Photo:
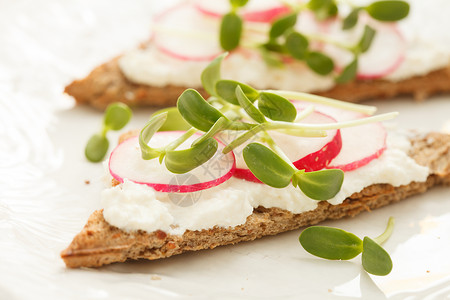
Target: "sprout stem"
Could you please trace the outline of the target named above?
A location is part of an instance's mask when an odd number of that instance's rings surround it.
[[[297,100],[315,103],[323,104],[329,106],[347,110],[359,112],[371,115],[376,112],[376,107],[345,102],[321,96],[314,95],[300,92],[285,91],[273,90],[265,90],[262,92],[268,92],[273,93],[291,100]]]
[[[265,124],[268,130],[275,129],[298,129],[309,130],[307,129],[316,130],[330,130],[351,127],[377,122],[388,120],[394,118],[398,115],[398,112],[392,112],[365,118],[341,122],[334,123],[320,124],[308,124],[294,123],[279,121],[275,121]]]
[[[164,147],[164,151],[169,151],[174,150],[187,140],[190,137],[199,130],[195,129],[197,128],[191,128],[182,135],[166,146]]]
[[[381,245],[390,237],[392,233],[394,228],[395,220],[393,217],[390,217],[386,228],[384,232],[379,236],[373,239],[374,241],[380,245]]]

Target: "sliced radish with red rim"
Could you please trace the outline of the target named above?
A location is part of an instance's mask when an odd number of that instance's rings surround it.
[[[219,27],[217,20],[206,17],[195,8],[186,4],[167,10],[155,19],[153,41],[157,48],[162,52],[170,56],[181,60],[204,61],[211,60],[224,51],[220,48],[218,37]]]
[[[144,160],[141,157],[141,151],[139,145],[139,140],[137,136],[129,139],[123,142],[116,147],[111,154],[109,162],[109,170],[111,175],[120,182],[122,182],[127,179],[136,183],[143,184],[150,186],[156,190],[161,192],[180,193],[193,192],[214,187],[226,181],[233,175],[235,168],[235,160],[233,152],[222,154],[225,145],[219,141],[218,149],[216,153],[209,161],[185,174],[175,174],[167,170],[164,163],[160,164],[158,159]],[[182,132],[170,131],[172,132],[158,132],[152,138],[149,144],[152,147],[158,148],[166,145],[184,133]],[[188,148],[192,142],[200,136],[200,134],[194,134],[176,150],[180,150]]]
[[[404,39],[400,32],[394,24],[384,24],[374,21],[369,22],[367,18],[362,17],[358,26],[351,30],[342,30],[342,22],[338,20],[329,25],[327,35],[332,39],[348,45],[353,45],[358,42],[362,35],[365,24],[369,25],[376,30],[376,34],[368,51],[359,56],[357,74],[357,78],[362,79],[374,79],[386,76],[398,68],[404,60],[406,48],[406,44]],[[334,45],[327,43],[322,50],[334,60],[337,71],[341,71],[346,66],[353,60],[353,55],[348,51]]]
[[[273,131],[268,132],[276,143],[284,152],[297,168],[304,169],[308,172],[323,169],[333,158],[337,156],[341,148],[341,138],[339,130],[329,130],[327,137],[299,137]],[[251,140],[233,150],[236,156],[236,170],[234,174],[235,177],[255,182],[260,182],[251,172],[247,167],[242,156],[243,147],[254,140]],[[301,123],[313,124],[332,123],[337,121],[331,117],[319,112],[314,112],[301,121]],[[228,133],[219,136],[227,143],[237,137],[238,133],[234,132]]]
[[[242,16],[244,20],[252,22],[262,22],[267,23],[271,22],[280,16],[291,11],[289,7],[277,0],[262,0],[252,1],[250,0],[246,5],[239,10],[239,12]],[[194,2],[194,6],[202,13],[208,16],[219,18],[231,10],[229,0],[198,0]]]
[[[353,127],[343,128],[340,131],[342,142],[342,147],[340,153],[325,167],[330,169],[335,168],[341,169],[344,171],[350,171],[362,167],[380,156],[386,148],[386,139],[387,133],[383,125],[377,122]],[[319,104],[315,106],[316,110],[323,112],[333,117],[339,122],[354,120],[368,117],[365,114],[348,110],[344,110]],[[293,101],[295,107],[305,107],[307,103],[299,101]]]

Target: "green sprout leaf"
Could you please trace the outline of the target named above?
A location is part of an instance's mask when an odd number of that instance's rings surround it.
[[[239,104],[252,119],[259,123],[263,123],[266,122],[264,115],[257,109],[247,97],[240,86],[238,85],[236,88],[235,93],[238,100]]]
[[[367,272],[374,275],[383,276],[389,274],[391,271],[393,266],[392,261],[388,253],[382,247],[369,237],[365,237],[363,242],[362,265]]]
[[[165,165],[170,172],[178,174],[182,174],[190,171],[201,165],[207,161],[216,153],[218,146],[218,142],[213,138],[209,138],[205,140],[195,144],[191,148],[183,150],[174,150],[166,151],[165,158]]]
[[[406,17],[409,13],[410,6],[407,2],[403,1],[387,0],[389,1],[378,1],[371,4],[365,8],[371,17],[378,20],[383,21],[391,22],[400,20]]]
[[[288,29],[290,29],[296,24],[297,20],[297,13],[295,12],[290,14],[289,14],[279,18],[279,19],[275,20],[270,29],[269,36],[271,40],[279,37],[285,33]]]
[[[139,142],[141,150],[141,155],[144,160],[148,160],[153,159],[160,156],[162,152],[158,149],[153,148],[148,145],[149,142],[153,136],[161,127],[166,122],[168,114],[167,112],[152,116],[149,121],[145,126],[144,126],[140,133],[139,138]]]
[[[230,103],[235,105],[239,105],[239,102],[236,96],[236,87],[239,86],[242,90],[248,99],[253,103],[259,96],[259,92],[253,88],[245,84],[236,81],[230,80],[219,80],[216,84],[216,89],[218,96]]]
[[[109,143],[108,139],[104,136],[99,134],[95,134],[89,139],[87,144],[85,148],[85,155],[88,160],[92,162],[98,162],[102,161],[106,154],[109,147]]]
[[[304,229],[299,238],[299,242],[306,251],[313,255],[330,260],[348,260],[354,258],[362,252],[363,248],[363,241],[355,235],[341,229],[322,226],[314,226]]]
[[[284,64],[281,58],[277,53],[274,53],[268,50],[263,46],[261,48],[260,46],[260,51],[262,58],[267,65],[271,67],[278,68],[283,68],[284,66]]]
[[[338,13],[338,8],[334,0],[310,0],[308,3],[308,8],[312,10],[315,14],[316,18],[321,21],[334,16]]]
[[[292,56],[293,57],[299,60],[303,60],[306,56],[309,43],[306,37],[303,35],[299,33],[294,31],[295,32],[291,32],[286,38],[286,42],[285,45],[287,50]]]
[[[264,115],[272,120],[279,121],[283,121],[290,122],[294,121],[297,115],[297,111],[294,105],[290,101],[285,98],[275,94],[267,92],[260,92],[260,98],[258,101],[258,108]]]
[[[321,75],[326,75],[330,73],[333,69],[334,68],[334,64],[332,60],[327,56],[319,52],[312,51],[307,54],[306,59],[307,65],[315,72]]]
[[[358,47],[360,53],[363,53],[367,51],[370,47],[375,36],[376,32],[373,28],[367,25],[365,25],[364,31],[363,35],[360,40],[357,47]]]
[[[249,0],[230,0],[230,2],[231,6],[236,8],[238,7],[242,7],[246,5],[248,1]]]
[[[305,195],[312,199],[321,201],[330,199],[336,195],[340,190],[343,182],[344,176],[344,172],[339,169],[332,169],[328,170],[323,170],[311,172],[307,172],[299,171],[295,173],[296,181],[299,187]]]
[[[94,162],[98,162],[102,161],[106,154],[109,147],[109,142],[106,135],[109,130],[119,130],[123,128],[130,120],[132,116],[132,111],[125,103],[116,102],[111,104],[106,108],[103,119],[103,124],[101,133],[93,135],[88,141],[85,148],[85,156],[89,161]]]
[[[221,74],[220,70],[221,68],[221,64],[223,60],[228,54],[229,53],[223,53],[210,62],[206,68],[203,71],[201,75],[201,79],[202,85],[206,91],[207,92],[211,95],[216,96],[215,86],[217,82],[221,79]]]
[[[180,113],[187,122],[194,127],[205,132],[209,130],[219,118],[224,117],[223,114],[206,101],[196,90],[192,89],[187,89],[182,93],[178,99],[177,103],[177,107]]]
[[[288,186],[295,171],[295,169],[270,149],[258,143],[250,143],[243,149],[243,156],[244,160],[251,171],[259,180],[268,185],[277,188],[282,188]]]
[[[223,16],[220,28],[220,44],[222,48],[226,51],[230,51],[234,49],[239,45],[241,36],[243,23],[241,17],[234,12],[230,12]]]
[[[356,56],[355,58],[351,63],[347,65],[341,73],[336,79],[336,82],[341,84],[346,83],[351,81],[356,77],[358,66],[358,60]]]
[[[122,103],[118,102],[117,103],[113,103],[108,106],[105,112],[104,121],[104,126],[109,129],[114,130],[119,130],[123,128],[130,120],[132,116],[132,112],[130,108],[126,105]]]
[[[360,12],[362,8],[358,7],[356,7],[351,11],[343,21],[343,24],[342,29],[344,30],[348,30],[352,28],[357,24],[358,20],[359,12]]]
[[[178,111],[177,107],[168,107],[170,108],[166,108],[159,110],[152,114],[152,117],[156,115],[161,115],[159,114],[167,113],[167,118],[163,125],[160,127],[159,131],[184,131],[190,129],[191,127],[183,118],[179,111]]]

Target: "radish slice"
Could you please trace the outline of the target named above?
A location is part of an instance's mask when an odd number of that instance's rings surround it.
[[[381,155],[386,148],[386,136],[387,134],[385,129],[381,123],[371,123],[364,125],[342,129],[341,128],[342,142],[342,147],[341,151],[331,162],[326,168],[331,169],[337,168],[346,171],[354,170],[367,164]]]
[[[325,167],[329,169],[337,168],[346,171],[354,170],[367,164],[374,159],[378,158],[382,154],[386,148],[386,140],[387,132],[381,123],[371,123],[364,125],[340,129],[342,143],[342,147],[340,153]],[[320,105],[315,105],[316,111],[321,111],[333,117],[338,121],[346,121],[368,117],[362,113],[335,108],[318,104]],[[297,107],[304,107],[307,103],[300,101],[295,101],[294,104]]]
[[[290,12],[290,9],[278,0],[259,0],[257,1],[249,1],[247,5],[240,9],[240,12],[244,20],[252,22],[262,22],[267,23],[271,22],[280,16],[289,12]],[[227,13],[232,9],[228,0],[217,0],[213,1],[209,0],[196,0],[194,6],[202,13],[209,16],[218,18]]]
[[[308,172],[323,169],[331,160],[337,156],[341,148],[341,136],[338,130],[330,130],[327,137],[297,137],[273,131],[269,134],[282,149],[286,155],[298,169],[304,169]],[[234,174],[235,177],[255,182],[260,182],[251,172],[247,167],[242,156],[243,148],[252,140],[234,149],[236,156],[236,170]],[[319,112],[314,112],[300,122],[304,123],[315,124],[337,122],[331,117]],[[222,135],[221,139],[229,142],[237,136]]]
[[[164,164],[160,164],[158,159],[144,160],[141,158],[141,154],[138,137],[133,137],[118,145],[111,154],[109,162],[109,170],[111,175],[120,182],[122,182],[127,179],[136,183],[148,185],[160,192],[181,193],[193,192],[214,187],[226,181],[233,175],[235,168],[235,160],[233,152],[226,154],[222,154],[225,145],[219,141],[218,150],[216,153],[209,161],[185,174],[175,174],[168,171]],[[156,148],[166,145],[184,133],[182,132],[170,131],[172,132],[159,132],[154,135],[149,145]],[[187,149],[193,141],[201,135],[195,134],[182,144],[178,149]]]
[[[360,55],[358,63],[357,78],[362,79],[374,79],[383,77],[391,73],[399,67],[405,58],[406,44],[404,39],[399,30],[392,24],[382,24],[378,22],[371,22],[369,25],[377,31],[371,46],[368,51]],[[353,30],[345,31],[341,30],[342,22],[336,22],[329,27],[329,34],[332,39],[347,44],[352,45],[358,42],[363,32],[364,26],[363,22]],[[323,51],[333,58],[336,68],[339,72],[353,60],[353,55],[349,52],[331,44],[324,45]]]
[[[153,38],[156,46],[160,51],[168,55],[181,60],[202,61],[207,61],[213,59],[222,52],[218,39],[219,25],[216,19],[207,18],[192,6],[183,5],[178,7],[172,8],[165,12],[155,19],[154,28],[154,34]]]

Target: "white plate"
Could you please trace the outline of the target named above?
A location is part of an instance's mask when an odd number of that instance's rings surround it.
[[[97,269],[67,270],[58,255],[81,229],[92,211],[99,208],[99,194],[102,188],[102,165],[85,162],[83,154],[84,144],[92,133],[100,129],[101,113],[85,107],[73,107],[73,100],[62,94],[63,87],[75,77],[81,77],[96,65],[145,39],[148,34],[149,16],[154,10],[154,3],[144,0],[125,1],[99,0],[44,1],[20,0],[3,2],[0,17],[0,204],[0,299],[125,299],[225,298],[339,299],[426,299],[447,299],[450,295],[450,188],[438,187],[426,193],[355,218],[324,223],[351,231],[360,236],[376,236],[383,230],[389,215],[396,218],[395,232],[385,245],[394,260],[394,270],[386,277],[368,276],[360,267],[360,257],[348,262],[320,260],[307,254],[298,243],[299,230],[243,244],[186,254],[154,262],[141,261],[113,265]],[[449,118],[450,99],[448,95],[433,98],[423,103],[402,99],[386,102],[375,102],[382,112],[397,110],[402,113],[396,121],[403,127],[438,131]],[[140,110],[127,128],[143,126],[152,110]],[[115,142],[117,132],[109,136]]]

